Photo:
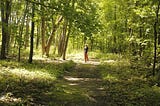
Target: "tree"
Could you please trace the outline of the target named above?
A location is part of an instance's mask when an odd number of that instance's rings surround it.
[[[31,29],[30,42],[30,48],[29,61],[27,62],[32,63],[33,53],[34,41],[33,43],[34,35],[34,29],[35,25],[34,18],[35,12],[34,14],[35,10],[35,4],[33,2],[32,7],[32,18]]]
[[[7,43],[8,40],[10,35],[9,34],[9,18],[11,11],[11,0],[1,0],[0,4],[1,2],[1,13],[2,27],[2,37],[1,52],[1,59],[6,59],[6,53],[8,44]]]
[[[158,13],[159,15],[160,4],[160,0],[159,0],[156,12],[156,16],[154,26],[153,25],[154,29],[154,55],[153,68],[153,77],[155,74],[155,68],[156,64],[157,52],[157,27],[159,20]]]
[[[22,36],[23,32],[24,26],[25,21],[28,9],[28,3],[26,0],[26,5],[22,19],[22,22],[20,22],[21,24],[19,30],[19,35],[17,40],[18,42],[18,61],[20,62],[21,55],[21,51],[23,40]],[[27,34],[26,35],[27,37]]]

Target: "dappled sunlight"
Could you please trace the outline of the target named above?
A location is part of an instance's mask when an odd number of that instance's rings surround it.
[[[66,60],[61,59],[63,58],[58,57],[54,58],[50,57],[50,58],[43,56],[44,57],[37,55],[33,57],[34,60],[43,61],[50,63],[63,63],[67,61],[71,61],[70,60],[76,63],[87,64],[100,65],[101,63],[100,59],[98,59],[94,58],[95,54],[94,56],[92,52],[91,57],[89,54],[89,61],[85,62],[84,59],[84,53],[83,52],[79,52],[77,53],[67,54],[66,59]]]
[[[156,85],[155,85],[152,87],[153,91],[154,91],[159,94],[160,94],[160,87],[159,87]]]
[[[84,56],[83,51],[82,53],[70,54],[67,56],[67,60],[71,60],[75,62],[75,63],[88,64],[99,65],[101,63],[100,60],[101,59],[97,59],[93,58],[93,56],[90,57],[90,54],[89,57],[89,61],[85,62],[84,60]]]
[[[106,75],[104,78],[104,80],[107,80],[111,82],[117,81],[120,80],[116,77],[110,74]]]
[[[117,61],[114,60],[106,60],[102,62],[106,63],[113,63]]]
[[[78,85],[77,83],[70,83],[69,85],[73,86]]]
[[[48,73],[43,72],[39,71],[31,71],[24,69],[16,68],[14,69],[7,70],[14,75],[15,75],[21,78],[30,79],[28,80],[39,79],[40,80],[41,79],[46,80],[44,79],[48,80],[46,79],[55,80],[56,78],[52,76]]]
[[[61,59],[57,58],[51,58],[39,56],[34,56],[34,58],[32,59],[39,61],[44,61],[48,63],[62,63],[65,62]]]
[[[70,76],[66,76],[63,78],[69,81],[101,81],[101,79],[95,78],[85,78],[87,77],[83,78],[78,78]]]
[[[0,102],[7,103],[18,103],[22,102],[21,98],[15,98],[13,94],[9,92],[10,93],[3,94],[5,95],[0,96]]]
[[[133,101],[140,101],[137,99],[141,98],[147,101],[151,99],[158,101],[160,93],[160,88],[156,86],[148,86],[148,81],[144,74],[140,74],[144,71],[140,70],[135,70],[130,68],[131,65],[129,59],[116,59],[117,55],[112,57],[113,58],[106,57],[107,59],[90,58],[85,64],[82,54],[77,54],[67,58],[67,60],[63,60],[59,58],[55,59],[54,58],[40,57],[37,56],[35,59],[34,64],[25,64],[27,63],[20,64],[12,62],[3,63],[0,68],[0,77],[2,83],[0,85],[0,90],[2,91],[0,97],[0,103],[12,104],[35,104],[37,105],[42,104],[47,105],[50,103],[61,105],[60,101],[62,104],[66,105],[70,106],[70,104],[65,104],[66,103],[75,103],[75,104],[83,102],[87,103],[90,102],[91,104],[87,106],[92,106],[92,102],[93,104],[97,103],[97,106],[104,106],[98,104],[100,103],[110,105],[110,103],[123,103]],[[158,96],[152,96],[156,94]],[[13,93],[6,93],[11,92]]]

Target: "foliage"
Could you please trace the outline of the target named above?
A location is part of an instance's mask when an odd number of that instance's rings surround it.
[[[20,1],[14,0],[1,0],[0,25],[1,58],[6,60],[0,60],[0,105],[63,105],[90,105],[90,99],[94,101],[93,98],[86,95],[88,88],[81,89],[81,86],[71,88],[68,82],[64,79],[65,75],[73,75],[85,78],[97,78],[102,80],[103,86],[105,92],[103,97],[95,97],[96,100],[102,98],[107,105],[127,105],[148,106],[159,105],[160,93],[160,73],[159,48],[160,40],[159,29],[160,29],[158,13],[156,14],[159,4],[159,0],[24,0]],[[30,44],[29,41],[31,29],[31,22],[35,22],[35,31],[33,32],[35,36],[33,39],[34,43],[32,48],[34,52],[33,56],[34,60],[33,64],[29,64],[25,61],[28,57]],[[83,60],[83,47],[86,42],[89,47],[89,57],[91,61],[84,64],[80,64]],[[61,61],[59,56],[65,56],[66,50],[72,55],[66,57],[72,59],[68,61]],[[50,49],[52,52],[50,58],[46,57],[41,57],[45,50],[48,57]],[[33,19],[31,19],[32,13],[32,4],[35,5],[35,15]],[[16,62],[18,56],[23,58],[20,63]],[[155,65],[155,76],[151,76],[152,70]],[[73,62],[75,58],[79,59],[77,64]],[[93,65],[95,60],[100,65]]]

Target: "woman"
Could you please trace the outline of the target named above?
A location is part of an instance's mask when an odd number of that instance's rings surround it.
[[[85,44],[84,51],[84,56],[85,62],[89,61],[88,56],[88,46],[89,45]]]

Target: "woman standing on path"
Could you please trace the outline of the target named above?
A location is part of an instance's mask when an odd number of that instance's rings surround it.
[[[88,46],[89,45],[85,44],[84,51],[84,58],[85,62],[89,61],[88,56]]]

